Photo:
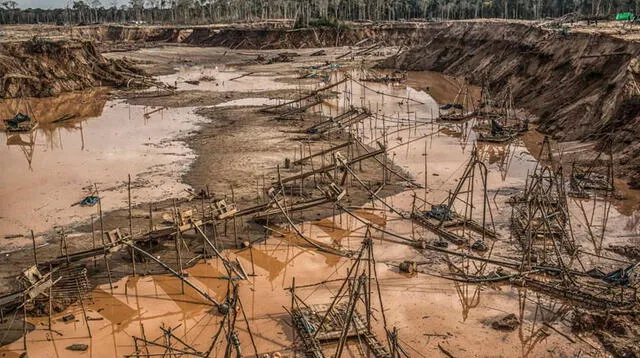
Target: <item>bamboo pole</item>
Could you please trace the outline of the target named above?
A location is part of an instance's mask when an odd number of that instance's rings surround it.
[[[38,265],[38,262],[36,248],[35,238],[33,230],[31,230],[31,236],[33,248],[33,254],[34,264],[37,268]]]
[[[95,250],[96,248],[95,234],[94,219],[94,215],[91,215],[91,221],[92,239],[92,249]],[[94,269],[97,267],[97,257],[95,256],[93,257]]]
[[[97,184],[94,184],[95,191],[98,198],[98,207],[100,223],[101,240],[103,247],[106,247],[105,241],[104,228],[104,224],[101,203],[101,199],[98,192]],[[113,286],[110,268],[109,261],[107,255],[108,251],[106,249],[104,252],[104,258],[105,264],[107,271],[109,284],[111,293],[113,293]]]
[[[89,324],[89,319],[88,321],[86,310],[83,301],[82,294],[80,289],[79,284],[77,279],[75,279],[76,286],[81,307],[86,326],[87,326],[88,334],[91,339],[92,335]]]
[[[128,208],[129,230],[129,234],[131,238],[133,238],[132,219],[132,213],[131,190],[131,176],[132,175],[128,174]],[[130,251],[131,256],[132,272],[134,278],[136,276],[135,253],[135,252],[132,248]]]
[[[234,244],[236,249],[238,248],[238,243],[237,228],[237,224],[235,212],[232,217],[233,221],[233,222]],[[235,205],[235,195],[233,187],[233,185],[231,185],[231,189],[232,199],[233,205]]]
[[[295,303],[295,277],[292,278],[291,295],[291,305],[292,325],[291,323],[292,331],[292,343],[293,357],[295,358],[296,356],[296,338],[297,334],[293,315]],[[319,326],[318,329],[320,328]]]
[[[175,198],[173,202],[175,217],[174,215],[174,222],[176,226],[176,231],[174,243],[175,243],[175,247],[177,258],[177,262],[179,270],[180,276],[184,275],[183,274],[183,269],[181,253],[181,247],[182,235],[181,235],[178,209],[176,205]],[[183,295],[185,293],[184,288],[184,280],[181,280],[181,291]]]
[[[27,349],[27,319],[26,306],[26,302],[23,302],[23,347],[26,353]]]
[[[129,242],[124,241],[124,244],[135,249],[137,251],[151,259],[160,265],[165,269],[185,283],[196,291],[209,301],[215,305],[219,307],[220,303],[210,296],[204,291],[194,284],[192,283],[180,273],[177,272],[169,266],[151,254]]]
[[[53,308],[52,301],[53,300],[52,289],[53,285],[50,285],[48,289],[48,304],[49,308],[48,317],[48,325],[50,330],[52,330],[52,312]],[[52,265],[49,265],[49,271],[51,274],[52,270]]]

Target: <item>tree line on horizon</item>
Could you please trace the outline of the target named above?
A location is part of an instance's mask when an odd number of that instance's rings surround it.
[[[579,17],[596,18],[610,18],[619,12],[637,12],[640,0],[129,0],[128,4],[119,6],[117,0],[110,0],[108,5],[99,0],[70,0],[65,8],[47,9],[33,8],[21,9],[14,0],[0,1],[0,24],[33,24],[44,23],[62,25],[83,25],[105,23],[185,24],[192,25],[246,21],[259,21],[273,19],[296,19],[298,25],[335,26],[344,21],[446,20],[482,18],[531,19],[553,18],[572,14]]]

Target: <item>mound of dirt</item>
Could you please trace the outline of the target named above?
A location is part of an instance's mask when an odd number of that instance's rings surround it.
[[[144,87],[153,83],[151,79],[127,60],[116,60],[104,58],[90,41],[47,41],[34,38],[29,41],[0,43],[0,98],[14,98],[22,96],[35,97],[45,97],[52,96],[65,92],[101,86],[128,87]]]
[[[602,343],[607,350],[617,357],[640,357],[640,342],[638,338],[640,335],[640,317],[636,314],[621,314],[599,313],[577,310],[573,314],[572,328],[575,333],[590,332],[594,334]]]
[[[534,27],[526,24],[508,23],[459,22],[433,25],[422,30],[430,33],[428,42],[386,60],[380,66],[411,70],[431,70],[466,78],[472,83],[487,86],[491,94],[498,98],[507,98],[510,92],[515,103],[540,117],[540,130],[560,140],[599,140],[601,148],[609,147],[613,140],[615,150],[622,155],[621,161],[632,184],[640,188],[640,87],[636,84],[640,78],[640,43],[623,40],[599,34],[567,33]]]
[[[605,250],[611,251],[635,261],[640,261],[640,248],[634,245],[611,245]]]
[[[496,330],[505,331],[512,331],[516,329],[520,325],[520,321],[515,314],[507,314],[507,315],[500,317],[496,319],[491,322],[491,327]]]

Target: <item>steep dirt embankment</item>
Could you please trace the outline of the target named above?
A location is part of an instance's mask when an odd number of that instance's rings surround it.
[[[223,46],[231,48],[252,49],[314,48],[319,47],[348,46],[363,41],[363,46],[379,43],[386,45],[407,45],[424,43],[425,37],[429,33],[422,31],[426,25],[422,23],[398,23],[385,25],[360,25],[352,24],[347,27],[288,29],[281,28],[269,29],[227,28],[222,29],[206,28],[194,28],[192,32],[183,42],[189,44],[203,46]]]
[[[28,41],[0,43],[0,98],[13,98],[21,96],[38,97],[52,96],[65,92],[101,86],[129,87],[136,86],[142,86],[149,83],[149,78],[127,61],[121,60],[106,59],[97,51],[93,43],[88,41],[54,41],[32,40]]]
[[[71,28],[71,34],[75,37],[95,40],[102,44],[107,43],[137,42],[139,43],[143,42],[154,43],[159,42],[176,43],[180,43],[191,33],[191,29],[186,28],[166,27],[142,26],[101,25],[96,26],[76,27]]]
[[[389,45],[407,44],[405,45],[424,43],[424,23],[399,23],[384,25],[371,25],[351,24],[347,27],[313,28],[297,29],[285,28],[279,23],[262,23],[254,24],[216,25],[187,27],[102,25],[65,28],[49,28],[48,34],[56,36],[71,36],[77,38],[96,40],[104,49],[118,49],[118,45],[124,48],[128,45],[135,46],[143,46],[162,43],[186,44],[198,46],[222,46],[234,49],[282,49],[341,46],[352,45],[366,39],[370,39],[370,44],[378,42]]]
[[[382,62],[383,67],[396,67],[409,70],[434,70],[457,76],[464,76],[474,84],[487,84],[491,94],[504,99],[510,89],[516,105],[527,109],[540,117],[540,131],[552,134],[559,140],[575,140],[596,139],[600,141],[600,149],[606,149],[613,141],[613,147],[620,155],[620,163],[634,186],[640,186],[640,90],[636,82],[640,79],[640,44],[595,34],[575,33],[564,34],[522,24],[500,23],[459,22],[446,24],[435,24],[424,29],[430,41]]]

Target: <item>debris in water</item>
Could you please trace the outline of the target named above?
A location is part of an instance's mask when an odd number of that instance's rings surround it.
[[[417,272],[417,265],[415,261],[403,261],[399,266],[400,272],[409,273],[409,274],[413,274]]]
[[[85,351],[88,349],[88,345],[84,344],[73,344],[70,346],[66,347],[67,350],[76,351]]]
[[[505,331],[512,331],[516,329],[520,324],[520,323],[516,315],[512,313],[502,317],[496,320],[491,323],[491,327],[496,330]]]
[[[101,199],[97,196],[95,196],[91,195],[93,196],[88,196],[83,199],[79,204],[82,206],[93,206]]]
[[[69,322],[73,320],[75,320],[75,315],[73,314],[68,314],[70,315],[63,316],[62,319],[63,322]]]
[[[484,241],[482,240],[478,240],[474,242],[471,247],[472,249],[477,251],[481,251],[483,252],[488,250],[488,248]]]

